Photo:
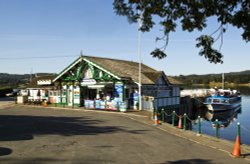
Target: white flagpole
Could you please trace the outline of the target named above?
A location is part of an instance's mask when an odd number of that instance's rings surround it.
[[[142,25],[142,11],[140,14],[140,18],[138,20],[139,25],[138,32],[138,56],[139,70],[138,74],[140,75],[138,75],[139,81],[138,89],[139,91],[138,96],[139,106],[139,110],[142,110],[142,105],[141,90],[141,61],[142,63],[141,58],[141,31],[140,29]]]

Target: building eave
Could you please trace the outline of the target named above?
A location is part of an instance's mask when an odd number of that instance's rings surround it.
[[[81,61],[83,60],[82,56],[81,56],[77,59],[62,71],[61,71],[57,77],[53,79],[53,83],[54,82],[60,78],[61,77],[72,68]]]

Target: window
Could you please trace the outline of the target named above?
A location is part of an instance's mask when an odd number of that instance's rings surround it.
[[[220,100],[218,99],[213,99],[213,103],[220,103]]]

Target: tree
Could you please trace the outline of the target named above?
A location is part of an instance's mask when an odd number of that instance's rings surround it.
[[[149,32],[153,28],[156,23],[159,23],[163,29],[163,37],[156,37],[156,41],[164,41],[164,46],[156,49],[150,53],[151,55],[160,59],[167,56],[165,52],[164,52],[168,43],[170,33],[175,31],[178,24],[179,23],[184,31],[191,32],[195,30],[201,31],[207,27],[207,19],[211,17],[216,17],[219,24],[219,27],[210,35],[206,34],[202,35],[196,39],[197,41],[196,47],[201,48],[199,54],[199,55],[203,56],[212,63],[223,63],[223,56],[220,51],[223,41],[223,35],[226,31],[228,25],[243,29],[242,37],[247,43],[250,39],[250,0],[114,0],[113,5],[116,14],[126,16],[130,23],[136,23],[140,18],[142,22],[142,25],[139,30],[143,32]],[[218,50],[213,47],[214,43],[220,39],[220,46]],[[159,16],[160,21],[153,20],[154,16]]]

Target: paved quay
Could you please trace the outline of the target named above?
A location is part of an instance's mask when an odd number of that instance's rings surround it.
[[[153,125],[153,121],[149,119],[150,113],[144,112],[129,112],[125,113],[78,109],[53,107],[45,108],[40,106],[18,105],[13,105],[0,109],[0,159],[1,163],[168,163],[172,164],[179,163],[204,163],[208,164],[217,163],[250,163],[250,150],[249,146],[241,145],[241,151],[245,158],[234,158],[229,155],[233,150],[234,143],[229,141],[218,139],[205,135],[197,136],[195,132],[182,130],[175,128],[168,124],[163,124],[157,126]]]

